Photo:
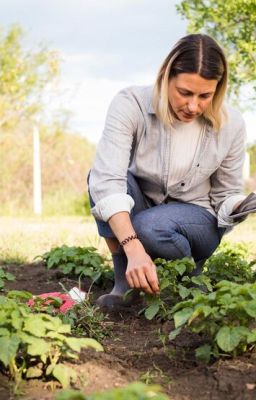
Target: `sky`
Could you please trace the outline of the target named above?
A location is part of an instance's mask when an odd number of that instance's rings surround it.
[[[97,143],[103,130],[105,117],[110,101],[117,92],[126,86],[150,84],[154,82],[156,74],[163,60],[177,40],[186,34],[186,22],[177,15],[175,7],[179,0],[45,0],[0,0],[0,27],[7,30],[10,25],[17,23],[21,25],[25,31],[26,45],[32,48],[41,43],[45,44],[50,49],[55,49],[60,53],[61,63],[61,75],[58,86],[58,95],[49,99],[48,104],[50,113],[54,116],[59,108],[66,110],[69,117],[69,125],[70,129],[85,136],[93,143]],[[256,123],[256,117],[250,112],[244,114],[247,126],[249,142],[255,141],[256,137],[254,130]]]

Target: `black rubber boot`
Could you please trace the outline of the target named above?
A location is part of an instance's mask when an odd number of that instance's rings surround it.
[[[96,303],[100,308],[104,308],[110,310],[114,310],[119,308],[126,307],[137,302],[139,298],[139,292],[135,290],[131,293],[124,299],[124,295],[130,288],[126,279],[125,274],[127,266],[127,258],[124,252],[120,250],[120,252],[112,254],[112,257],[114,269],[115,282],[114,286],[112,290],[109,294],[102,295],[97,299]]]
[[[203,269],[203,266],[206,260],[207,259],[205,259],[195,262],[196,266],[196,268],[192,271],[191,276],[197,276],[201,274]]]
[[[196,266],[196,268],[192,271],[191,276],[192,278],[193,276],[195,277],[201,274],[203,270],[203,266],[206,260],[207,259],[205,259],[195,262]],[[196,288],[199,289],[203,292],[206,293],[208,292],[207,288],[203,285],[200,285],[193,283],[189,286],[192,288]]]

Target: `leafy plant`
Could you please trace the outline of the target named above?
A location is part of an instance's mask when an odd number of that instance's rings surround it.
[[[57,379],[64,388],[77,378],[75,372],[70,368],[64,365],[61,361],[62,357],[67,357],[71,359],[77,359],[78,355],[82,347],[91,347],[98,351],[103,351],[102,347],[96,340],[89,338],[77,338],[69,336],[71,329],[70,325],[62,322],[60,318],[41,313],[33,314],[28,306],[19,302],[17,298],[25,300],[32,297],[32,293],[15,291],[9,292],[8,297],[0,296],[0,360],[3,365],[8,371],[11,378],[15,380],[16,389],[23,377],[30,378],[34,378],[51,376]]]
[[[86,395],[80,392],[73,390],[63,391],[57,395],[56,400],[145,400],[149,399],[158,400],[168,400],[168,397],[166,395],[162,394],[159,387],[154,385],[150,385],[148,386],[140,382],[135,382],[123,388],[117,388],[99,393],[94,393],[90,395]]]
[[[197,292],[192,299],[187,300],[177,303],[172,309],[173,316],[176,329],[170,333],[169,337],[172,341],[181,331],[185,327],[193,332],[203,334],[206,340],[205,344],[196,350],[196,355],[200,360],[209,361],[211,356],[230,355],[234,356],[239,353],[245,352],[248,348],[256,343],[256,329],[252,327],[256,319],[256,283],[239,284],[227,281],[221,281],[216,286],[214,292],[207,294]]]
[[[171,306],[172,305],[181,299],[189,298],[193,292],[198,291],[200,287],[204,289],[212,290],[209,278],[203,275],[195,276],[191,276],[192,271],[195,269],[195,262],[191,259],[186,257],[182,259],[171,261],[158,258],[154,261],[157,266],[157,272],[159,281],[160,291],[159,296],[142,293],[145,299],[146,307],[140,311],[144,313],[146,318],[150,320],[157,316],[163,320],[172,319]]]
[[[12,274],[8,272],[5,272],[1,267],[0,269],[0,291],[4,288],[5,284],[6,279],[7,280],[9,281],[13,281],[15,280],[15,276]]]
[[[92,247],[71,247],[64,245],[63,246],[54,248],[40,256],[46,264],[48,269],[53,268],[57,268],[65,274],[84,276],[88,277],[95,283],[102,284],[109,280],[113,281],[114,277],[113,271],[109,265],[106,258],[99,254],[96,248]]]
[[[213,284],[214,284],[222,280],[227,280],[234,281],[238,283],[244,283],[253,281],[253,271],[252,267],[256,264],[256,260],[250,261],[252,262],[247,261],[249,251],[248,246],[241,243],[236,244],[224,242],[206,262],[204,268],[204,272],[211,280]]]

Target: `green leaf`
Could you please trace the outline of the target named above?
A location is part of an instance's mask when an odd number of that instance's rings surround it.
[[[8,292],[7,297],[9,298],[21,300],[25,300],[27,301],[33,298],[33,294],[27,291],[23,291],[13,290]]]
[[[82,347],[83,348],[90,347],[95,349],[97,351],[103,351],[103,348],[101,344],[99,343],[94,339],[90,338],[66,338],[65,341],[69,347],[73,350],[77,352],[80,352]]]
[[[21,330],[22,328],[23,322],[23,318],[21,318],[20,313],[18,310],[14,310],[11,314],[11,318],[12,326],[17,330]]]
[[[43,373],[42,368],[43,367],[35,366],[33,367],[29,367],[27,370],[26,374],[26,378],[37,378],[41,376],[42,376]]]
[[[160,306],[159,308],[159,304],[153,304],[151,305],[147,308],[145,312],[145,316],[148,320],[152,320],[156,315],[158,313]]]
[[[76,390],[64,390],[66,391],[62,391],[57,394],[56,400],[87,400],[87,398],[83,393],[79,392]]]
[[[50,352],[52,346],[50,342],[47,342],[43,339],[35,337],[31,337],[30,342],[27,349],[28,354],[32,355],[33,356],[40,356],[46,354]]]
[[[181,331],[182,327],[180,327],[170,332],[169,337],[169,339],[170,341],[175,339],[179,334]]]
[[[13,281],[17,278],[12,274],[7,272],[5,276],[7,280],[12,281]]]
[[[180,263],[180,264],[175,265],[175,268],[177,272],[181,275],[183,275],[186,270],[186,266],[185,265]]]
[[[0,337],[0,350],[1,348],[0,355],[0,359],[6,367],[9,365],[10,361],[16,357],[16,353],[17,353],[20,342],[19,336],[15,335],[11,335],[13,336],[6,336]]]
[[[199,316],[203,314],[204,316],[205,317],[206,317],[211,314],[212,310],[212,308],[208,306],[202,305],[199,304],[195,309],[192,314],[190,318],[189,317],[188,325],[189,325]]]
[[[246,302],[248,303],[244,305],[244,308],[247,314],[252,317],[255,318],[256,318],[256,300],[252,300],[248,302]]]
[[[163,278],[160,283],[160,291],[164,290],[166,288],[170,285],[170,280],[167,278]]]
[[[68,367],[63,364],[57,364],[54,368],[52,372],[52,374],[61,384],[64,389],[69,387],[71,382],[72,381],[76,381],[77,377],[77,376],[75,372],[72,368]]]
[[[256,329],[252,330],[252,331],[248,333],[247,338],[247,343],[255,343],[256,341]]]
[[[10,336],[10,333],[8,329],[4,328],[0,328],[0,336],[6,336],[6,337]]]
[[[66,336],[55,331],[49,331],[46,335],[47,338],[56,339],[62,341],[62,342],[65,341],[66,337]]]
[[[207,363],[210,361],[211,353],[211,347],[208,343],[197,348],[195,352],[196,358],[200,361]]]
[[[98,342],[95,339],[91,338],[80,338],[82,344],[81,345],[83,348],[90,347],[94,349],[99,352],[104,351],[103,346]]]
[[[216,340],[218,345],[220,349],[226,352],[232,352],[239,344],[242,337],[241,334],[240,330],[235,327],[222,326],[219,330],[216,336]]]
[[[24,327],[23,329],[33,335],[38,336],[36,337],[41,337],[45,336],[46,332],[46,329],[42,320],[42,317],[39,315],[33,315],[33,314],[28,316],[24,323]]]
[[[191,290],[180,284],[178,285],[179,293],[180,297],[183,299],[187,298],[190,295],[191,291]]]
[[[191,316],[193,313],[193,309],[188,307],[187,307],[183,309],[182,310],[175,313],[174,316],[175,327],[176,329],[181,326],[185,324]]]

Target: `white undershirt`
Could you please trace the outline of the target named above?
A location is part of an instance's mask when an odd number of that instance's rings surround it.
[[[171,140],[170,163],[170,181],[171,185],[172,185],[180,181],[186,174],[190,169],[192,165],[194,159],[197,155],[199,151],[204,129],[202,123],[197,119],[187,123],[180,121],[176,121],[171,131]]]

